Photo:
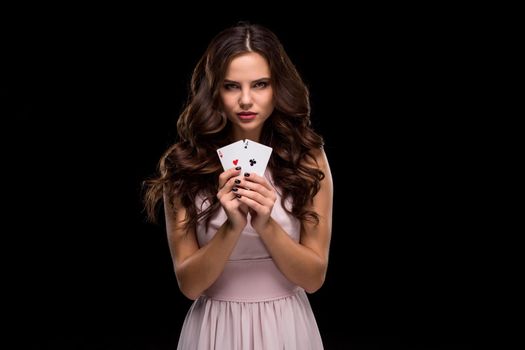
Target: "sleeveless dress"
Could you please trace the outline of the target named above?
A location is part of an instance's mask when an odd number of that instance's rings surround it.
[[[292,283],[282,274],[273,261],[261,239],[251,225],[249,216],[248,223],[241,235],[222,273],[212,286],[192,304],[186,316],[181,332],[177,349],[182,350],[318,350],[323,349],[320,333],[307,296],[302,288]],[[272,217],[295,241],[299,241],[300,229],[300,222],[282,208],[279,193],[273,208]],[[205,225],[201,223],[197,228],[197,236],[200,247],[206,244],[226,220],[224,209],[220,208],[210,221],[207,232]]]

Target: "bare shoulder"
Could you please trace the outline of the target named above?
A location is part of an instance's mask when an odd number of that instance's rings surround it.
[[[164,194],[164,210],[166,221],[167,229],[169,235],[176,234],[181,234],[183,235],[187,233],[183,228],[185,227],[184,223],[186,219],[187,212],[187,208],[183,206],[179,198],[176,195],[173,199],[173,202],[169,200],[165,192]]]
[[[316,149],[312,149],[310,152],[311,157],[307,157],[305,161],[308,166],[311,167],[317,168],[322,171],[325,175],[325,177],[331,177],[330,168],[326,154],[323,148]]]

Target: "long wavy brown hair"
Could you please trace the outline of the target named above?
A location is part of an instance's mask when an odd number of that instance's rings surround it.
[[[324,175],[316,166],[312,151],[323,147],[323,139],[311,128],[309,94],[308,90],[276,35],[268,29],[260,25],[241,23],[219,33],[211,42],[193,71],[188,101],[177,122],[178,140],[160,158],[157,174],[144,182],[144,200],[147,217],[152,223],[157,221],[164,194],[172,205],[176,198],[186,209],[185,229],[194,228],[201,219],[207,223],[213,213],[221,207],[216,195],[218,187],[218,176],[223,170],[215,150],[232,142],[230,122],[222,111],[219,92],[228,66],[232,59],[246,52],[255,52],[266,58],[270,68],[275,105],[274,111],[264,124],[260,142],[274,148],[268,165],[275,184],[280,191],[282,204],[287,211],[300,220],[311,220],[318,223],[318,214],[307,209],[318,190]],[[210,205],[204,210],[197,208],[196,196],[203,196]],[[292,199],[291,211],[284,205],[286,198]]]

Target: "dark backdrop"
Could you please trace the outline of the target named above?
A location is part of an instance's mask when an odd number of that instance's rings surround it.
[[[8,217],[15,249],[8,265],[10,323],[16,326],[16,339],[28,348],[77,349],[174,349],[189,302],[179,292],[173,272],[163,227],[145,223],[140,200],[140,182],[154,172],[158,158],[175,137],[175,123],[185,98],[192,69],[213,35],[240,18],[269,26],[278,35],[311,90],[313,126],[324,136],[335,185],[334,222],[329,271],[324,287],[310,297],[327,349],[411,348],[416,349],[467,349],[470,342],[469,262],[464,215],[467,206],[462,192],[466,154],[462,137],[464,123],[455,104],[458,99],[458,73],[463,63],[462,32],[450,32],[455,18],[434,16],[424,10],[417,16],[371,11],[338,14],[284,17],[244,15],[209,19],[191,15],[182,21],[160,11],[151,16],[136,9],[130,13],[76,11],[64,16],[41,17],[37,10],[13,24],[8,31],[11,79],[1,91],[9,102],[11,127],[5,129],[6,137],[15,136],[6,149],[10,163],[6,186],[15,193]]]

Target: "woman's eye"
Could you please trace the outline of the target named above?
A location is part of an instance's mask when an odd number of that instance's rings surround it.
[[[259,88],[264,88],[268,86],[268,83],[266,82],[259,82],[255,84],[254,87]]]
[[[232,90],[238,88],[238,86],[234,84],[225,84],[224,87],[226,90]]]

